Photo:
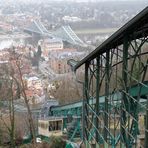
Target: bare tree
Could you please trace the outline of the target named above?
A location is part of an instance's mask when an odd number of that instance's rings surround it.
[[[4,118],[1,115],[1,120],[3,123],[9,134],[10,138],[10,144],[12,148],[16,147],[15,146],[15,116],[14,111],[15,113],[14,108],[14,99],[16,99],[18,94],[18,89],[15,90],[15,88],[18,88],[18,83],[15,82],[17,82],[16,79],[14,79],[12,72],[12,68],[8,66],[6,67],[0,67],[3,68],[3,71],[1,71],[2,73],[0,75],[1,75],[0,79],[1,81],[1,85],[4,85],[2,86],[1,87],[1,92],[3,95],[3,96],[7,102],[9,112],[8,114],[10,125],[7,124],[9,123],[6,123]]]
[[[32,114],[29,104],[29,101],[26,94],[25,89],[26,89],[25,86],[23,79],[22,69],[23,67],[22,57],[21,55],[13,54],[12,57],[13,55],[13,60],[16,67],[17,72],[18,71],[17,75],[18,73],[17,77],[18,76],[21,87],[21,93],[24,99],[26,107],[27,107],[28,119],[30,131],[30,133],[32,140],[33,144],[37,143],[36,142],[35,137],[35,129],[33,121]]]
[[[55,87],[55,89],[50,89],[49,93],[57,99],[59,99],[60,104],[63,104],[72,102],[80,100],[82,97],[82,86],[77,83],[74,78],[71,75],[67,76],[68,75],[64,76],[60,79],[56,81],[53,82],[53,83]]]
[[[33,144],[35,146],[36,141],[35,140],[35,129],[34,125],[31,111],[28,100],[26,94],[25,89],[25,85],[23,79],[23,75],[22,71],[23,67],[22,56],[15,53],[10,53],[11,60],[6,64],[8,65],[3,65],[1,66],[0,77],[0,90],[2,95],[1,95],[0,99],[3,100],[7,101],[8,108],[9,112],[9,121],[10,125],[7,123],[3,117],[1,117],[1,120],[3,124],[9,133],[11,146],[12,148],[15,147],[15,113],[14,102],[16,99],[20,99],[21,94],[22,95],[24,99],[25,104],[27,108],[28,117],[29,129]]]

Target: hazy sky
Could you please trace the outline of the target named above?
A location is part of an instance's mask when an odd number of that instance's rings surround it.
[[[146,0],[65,0],[68,1],[101,1],[99,2],[104,1],[148,1]],[[64,0],[39,0],[42,1],[66,1]],[[25,0],[21,0],[23,1]],[[35,0],[33,0],[33,1],[34,1]]]
[[[0,0],[0,4],[4,5],[10,3],[14,3],[14,4],[23,2],[24,3],[45,3],[58,1],[58,2],[62,1],[60,2],[79,2],[77,3],[82,2],[101,2],[114,1],[115,2],[124,1],[128,3],[129,2],[135,2],[133,1],[138,2],[139,2],[143,3],[141,2],[148,3],[148,0]]]

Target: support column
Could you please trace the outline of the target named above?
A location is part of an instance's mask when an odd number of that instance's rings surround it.
[[[89,135],[86,129],[85,128],[85,127],[88,128],[87,118],[89,118],[89,113],[87,107],[87,103],[89,103],[88,88],[88,80],[89,82],[88,74],[89,62],[86,62],[85,65],[85,81],[84,90],[85,92],[83,93],[85,93],[83,105],[84,105],[83,108],[83,119],[84,125],[83,126],[85,134],[84,132],[84,138],[88,140],[88,135]]]
[[[100,55],[95,59],[97,60],[96,75],[96,113],[98,117],[99,115],[99,91],[100,87],[99,89],[100,79]],[[99,121],[97,116],[96,118],[96,125],[95,125],[97,130],[96,131],[96,142],[99,143],[99,132],[98,134],[99,128]]]
[[[122,93],[121,104],[121,140],[125,145],[126,146],[128,147],[128,141],[126,137],[126,133],[125,129],[126,123],[126,111],[124,110],[127,110],[128,103],[128,99],[125,93]],[[123,58],[122,73],[123,86],[125,87],[121,88],[126,91],[127,91],[127,83],[128,79],[127,75],[128,67],[128,46],[129,48],[128,39],[130,39],[126,36],[124,39],[123,48]]]
[[[82,107],[82,139],[84,143],[85,141],[85,84],[83,82],[83,100],[82,104],[83,102]]]
[[[109,53],[110,55],[109,51],[110,53],[109,49],[107,52],[106,50],[106,58],[105,73],[106,73],[105,78],[105,105],[104,114],[105,112],[104,119],[104,127],[105,125],[104,130],[104,139],[107,143],[108,129],[107,131],[108,127],[108,103],[109,89]]]
[[[145,148],[147,148],[148,146],[148,95],[147,97],[147,106],[146,113],[146,117],[145,121],[146,119],[145,124],[145,130],[146,128],[145,133]]]

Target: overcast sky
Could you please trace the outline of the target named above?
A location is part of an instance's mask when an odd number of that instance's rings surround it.
[[[100,2],[115,1],[116,2],[123,1],[127,2],[128,5],[128,2],[135,2],[133,1],[137,2],[141,2],[142,3],[143,2],[147,4],[148,2],[148,0],[0,0],[0,4],[4,5],[2,4],[8,4],[10,1],[10,3],[14,3],[14,4],[23,2],[24,3],[45,3],[58,1],[61,2],[59,1],[64,2]]]
[[[68,1],[88,1],[86,2],[91,1],[101,1],[99,2],[104,1],[148,1],[146,0],[65,0]],[[66,1],[64,0],[40,0],[43,1]]]

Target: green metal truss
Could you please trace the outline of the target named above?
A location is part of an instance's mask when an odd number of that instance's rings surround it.
[[[72,66],[72,69],[75,73],[83,64],[85,68],[84,78],[83,86],[84,97],[83,100],[73,103],[52,108],[50,113],[54,116],[62,116],[64,119],[64,127],[68,129],[69,127],[69,139],[72,140],[78,135],[81,137],[86,147],[113,147],[111,148],[122,147],[130,148],[143,146],[146,148],[148,147],[148,69],[148,6],[143,11],[122,27],[91,53],[79,62],[75,62],[73,59],[68,61],[68,64]],[[67,120],[68,116],[74,117],[70,126]],[[142,146],[140,142],[140,136],[145,138]],[[74,120],[75,115],[78,120]]]
[[[139,142],[140,138],[139,137],[143,135],[144,139],[144,144],[142,145],[146,148],[148,147],[148,81],[148,36],[148,6],[143,11],[122,27],[116,32],[108,39],[98,47],[91,53],[79,62],[74,62],[74,60],[69,60],[67,64],[71,65],[74,72],[78,71],[80,66],[84,65],[85,69],[83,88],[84,92],[84,97],[82,103],[78,102],[82,105],[82,118],[83,140],[86,145],[86,147],[90,147],[94,145],[97,147],[101,146],[108,147],[125,147],[129,148],[141,146]]]

